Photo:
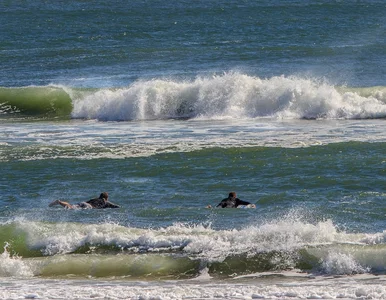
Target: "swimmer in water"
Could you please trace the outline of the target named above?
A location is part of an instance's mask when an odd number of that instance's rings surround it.
[[[228,208],[236,208],[241,205],[250,205],[251,208],[255,208],[256,207],[255,205],[250,203],[251,202],[244,201],[238,198],[237,197],[236,192],[230,192],[228,196],[229,197],[224,199],[215,207]],[[212,208],[211,205],[208,205],[207,208]]]
[[[81,202],[76,204],[71,204],[65,201],[60,200],[56,200],[49,204],[49,208],[55,205],[60,205],[65,208],[68,209],[94,209],[115,208],[119,208],[119,206],[108,201],[108,192],[104,192],[100,194],[99,198],[94,198],[89,200],[85,202]]]

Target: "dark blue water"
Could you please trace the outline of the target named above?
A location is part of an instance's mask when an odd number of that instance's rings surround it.
[[[342,2],[332,1],[241,1],[181,1],[170,3],[162,1],[131,1],[125,4],[118,1],[103,2],[65,1],[48,2],[44,1],[26,2],[5,2],[1,9],[2,17],[2,40],[0,64],[1,76],[0,86],[45,85],[51,83],[62,83],[79,86],[124,86],[138,79],[148,79],[167,76],[189,78],[202,74],[220,73],[235,69],[245,73],[262,77],[271,77],[275,75],[295,75],[324,77],[336,84],[346,84],[354,86],[369,86],[384,85],[385,75],[385,4],[381,1]]]

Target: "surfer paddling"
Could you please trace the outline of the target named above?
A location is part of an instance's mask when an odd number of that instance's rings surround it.
[[[99,198],[94,198],[89,200],[85,202],[81,202],[76,204],[71,204],[65,201],[60,200],[56,200],[49,204],[49,207],[56,206],[54,205],[59,205],[67,209],[96,209],[113,208],[117,208],[121,207],[108,201],[108,192],[104,192],[100,194]]]
[[[215,207],[228,208],[236,208],[243,205],[247,206],[251,208],[255,208],[256,207],[255,204],[251,204],[250,202],[244,201],[238,198],[237,197],[236,192],[230,192],[228,196],[229,197],[224,199]],[[212,208],[211,204],[206,207],[208,208]]]

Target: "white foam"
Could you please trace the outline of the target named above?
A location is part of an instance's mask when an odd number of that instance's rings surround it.
[[[291,251],[307,246],[358,242],[363,236],[347,234],[343,232],[338,232],[330,220],[313,224],[306,223],[301,221],[288,219],[268,223],[239,230],[214,230],[210,226],[198,225],[177,224],[165,228],[155,229],[143,229],[126,227],[109,223],[103,224],[51,223],[29,222],[21,222],[17,225],[27,234],[27,243],[31,249],[42,249],[44,255],[50,255],[70,253],[83,246],[112,245],[119,248],[135,251],[144,250],[151,252],[157,252],[165,250],[181,249],[188,254],[193,254],[208,260],[220,261],[231,254],[252,254],[270,251]]]
[[[330,220],[311,224],[289,216],[277,220],[240,230],[214,230],[208,225],[190,225],[178,223],[172,226],[156,229],[148,229],[132,228],[109,223],[103,224],[51,223],[32,222],[20,220],[15,221],[19,230],[26,234],[26,242],[29,249],[41,249],[43,255],[55,256],[71,253],[84,246],[92,248],[102,246],[110,246],[127,250],[134,253],[139,252],[157,253],[165,251],[177,251],[187,257],[201,261],[200,280],[206,281],[211,279],[206,268],[208,263],[224,261],[227,257],[240,255],[249,257],[253,257],[258,254],[280,252],[278,256],[274,255],[270,258],[270,263],[280,269],[295,269],[299,259],[297,250],[305,251],[312,257],[319,260],[320,268],[312,271],[323,274],[334,275],[349,275],[386,270],[386,264],[384,260],[386,249],[374,246],[370,243],[364,243],[364,234],[350,234],[338,231]],[[0,276],[7,277],[19,276],[24,277],[30,277],[40,274],[46,260],[23,259],[15,255],[10,256],[7,245],[1,255],[0,268]],[[367,240],[373,241],[367,233]]]
[[[9,244],[7,243],[4,247],[4,251],[0,256],[0,277],[29,277],[34,275],[32,270],[30,268],[17,254],[11,255],[9,252],[8,247],[9,249]]]
[[[233,120],[217,121],[209,120],[173,120],[137,122],[100,122],[93,120],[84,121],[74,120],[70,122],[36,123],[15,123],[3,125],[3,130],[0,134],[0,161],[57,159],[55,158],[88,159],[108,158],[116,159],[140,156],[144,157],[164,153],[187,152],[218,147],[224,148],[245,147],[283,147],[294,148],[350,141],[375,142],[386,142],[386,136],[383,127],[383,120],[369,120],[365,122],[358,120],[335,120],[311,121],[301,120],[245,119]],[[17,143],[18,147],[9,147]]]
[[[322,265],[323,271],[329,274],[339,274],[337,275],[346,274],[350,274],[365,273],[369,271],[369,269],[361,266],[354,258],[353,255],[336,252],[330,252],[327,256],[323,261]]]
[[[322,277],[306,280],[288,279],[253,280],[246,283],[240,282],[201,282],[197,283],[180,281],[174,282],[143,282],[86,280],[82,281],[66,280],[46,280],[42,279],[16,280],[4,278],[0,287],[0,299],[24,299],[28,297],[47,299],[123,299],[359,299],[386,299],[386,288],[384,279],[375,276],[364,279],[360,277],[351,276],[338,278]]]
[[[324,118],[328,119],[377,118],[386,116],[386,108],[383,90],[371,93],[363,94],[342,89],[338,90],[332,85],[316,79],[283,76],[264,79],[234,72],[212,77],[199,77],[191,81],[181,81],[156,79],[148,81],[138,81],[126,88],[114,89],[104,89],[73,98],[73,107],[72,118],[96,119],[106,121],[143,120],[179,118],[222,119],[242,119],[268,117],[281,119]]]

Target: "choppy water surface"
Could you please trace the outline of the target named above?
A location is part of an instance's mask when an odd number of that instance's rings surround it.
[[[386,298],[385,283],[385,133],[386,99],[384,43],[386,6],[382,1],[341,2],[273,1],[217,1],[169,3],[156,1],[123,3],[111,2],[6,2],[0,10],[4,18],[0,51],[0,256],[0,298],[56,299],[61,298],[104,299],[225,299]],[[119,209],[95,210],[69,210],[47,205],[57,198],[76,203],[98,196],[103,190],[109,193],[111,201],[120,205]],[[256,209],[207,209],[207,205],[215,206],[231,191],[236,191],[240,198],[256,204]]]

